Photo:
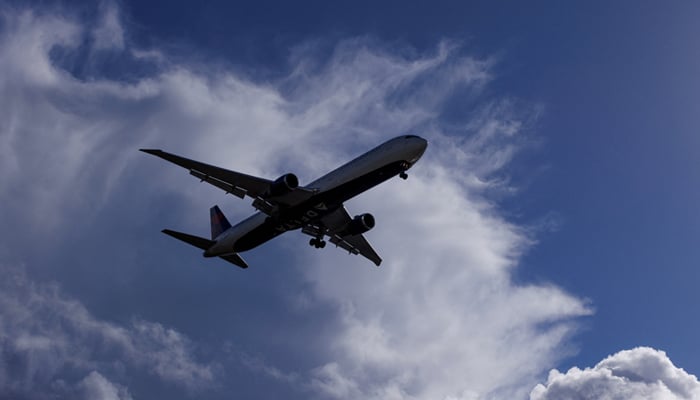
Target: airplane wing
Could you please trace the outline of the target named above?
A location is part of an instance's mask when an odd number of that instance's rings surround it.
[[[322,226],[317,227],[313,226],[306,226],[301,232],[314,236],[318,236],[319,232],[323,232],[330,237],[330,242],[344,249],[353,254],[360,254],[374,263],[378,266],[381,264],[382,260],[362,234],[354,235],[349,235],[344,232],[349,224],[352,220],[345,207],[341,206],[335,211],[322,218],[320,222]]]
[[[273,214],[280,205],[287,207],[298,204],[311,197],[317,191],[303,187],[298,187],[286,193],[279,195],[271,195],[270,190],[274,181],[237,172],[189,159],[157,149],[142,149],[139,150],[166,160],[189,170],[190,174],[205,182],[243,199],[246,195],[254,199],[252,206],[268,214]]]

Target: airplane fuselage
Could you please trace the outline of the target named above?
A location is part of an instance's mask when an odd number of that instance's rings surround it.
[[[292,207],[281,209],[273,216],[259,212],[233,226],[215,238],[216,243],[203,254],[207,257],[219,256],[223,254],[243,252],[254,248],[285,232],[302,228],[331,214],[346,201],[371,188],[395,176],[404,174],[421,156],[427,146],[425,139],[411,135],[395,137],[309,184],[306,186],[317,190],[315,194],[305,201]]]

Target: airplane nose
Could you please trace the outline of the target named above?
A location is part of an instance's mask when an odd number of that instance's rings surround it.
[[[419,138],[419,148],[421,152],[421,154],[425,151],[428,145],[427,139]]]
[[[414,163],[423,155],[428,145],[428,141],[420,137],[413,138],[412,149],[413,156],[410,161],[412,165]]]
[[[426,149],[428,145],[428,144],[427,140],[423,139],[424,138],[416,137],[414,143],[414,147],[416,152],[419,158],[422,155]]]

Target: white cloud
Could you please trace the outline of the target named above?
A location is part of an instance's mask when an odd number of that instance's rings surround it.
[[[240,354],[240,360],[245,367],[253,371],[263,374],[276,380],[292,384],[296,384],[299,382],[300,378],[299,374],[293,373],[286,373],[275,367],[267,364],[264,359],[246,354]]]
[[[0,40],[3,56],[0,60],[0,66],[4,73],[0,79],[5,94],[22,95],[22,93],[8,90],[21,88],[25,89],[36,88],[47,89],[52,87],[66,78],[66,73],[54,68],[49,59],[49,51],[56,46],[75,46],[80,38],[81,27],[61,17],[39,16],[30,11],[19,12],[13,9],[0,9],[0,14],[4,27],[4,34]]]
[[[191,202],[193,210],[209,206],[212,198],[227,200],[221,193],[189,179],[184,172],[134,151],[141,147],[158,147],[221,166],[270,177],[293,170],[305,182],[390,137],[405,133],[423,134],[431,143],[425,156],[410,173],[409,181],[393,180],[348,203],[352,213],[373,212],[379,225],[367,235],[386,260],[381,268],[331,248],[319,252],[308,247],[297,232],[279,241],[290,246],[288,258],[312,288],[302,296],[304,303],[317,302],[338,308],[338,319],[328,319],[325,329],[334,333],[332,343],[296,342],[289,346],[311,346],[324,360],[307,370],[288,372],[253,358],[243,365],[323,398],[478,399],[526,397],[537,377],[570,352],[566,339],[576,331],[575,318],[591,313],[587,303],[551,285],[515,284],[511,273],[535,238],[502,217],[488,193],[493,189],[509,189],[500,171],[513,159],[536,111],[502,98],[474,103],[480,90],[491,80],[490,61],[461,55],[455,46],[443,43],[434,53],[407,59],[360,38],[341,42],[326,56],[311,44],[292,49],[293,71],[275,82],[254,82],[226,69],[173,61],[158,50],[142,50],[137,54],[157,54],[158,72],[131,83],[99,79],[81,81],[55,65],[48,53],[53,46],[76,47],[85,33],[78,22],[26,12],[7,21],[0,43],[0,96],[13,99],[12,106],[0,109],[0,198],[5,206],[0,222],[14,221],[32,235],[51,235],[75,217],[88,218],[108,202],[124,171],[142,167],[150,183],[133,189],[149,199],[167,190]],[[191,342],[181,334],[154,322],[137,321],[126,327],[93,318],[79,302],[67,299],[51,286],[38,286],[21,280],[8,283],[0,304],[7,313],[1,334],[14,352],[27,360],[21,376],[0,374],[4,387],[22,387],[30,382],[49,382],[68,364],[87,373],[105,364],[97,355],[116,350],[127,361],[164,379],[192,387],[209,384],[215,376],[211,364],[194,361]],[[443,105],[456,98],[464,104],[464,117],[442,121]],[[124,34],[116,18],[105,23],[107,42],[119,47]],[[104,394],[126,397],[129,392],[114,390],[97,375],[87,375],[85,386],[106,388]],[[251,211],[240,205],[229,217],[233,220]],[[200,213],[182,216],[201,226]],[[20,295],[36,301],[16,301]]]
[[[132,398],[128,391],[125,387],[112,383],[96,371],[91,371],[77,386],[77,391],[81,394],[81,398],[88,400],[132,400]]]
[[[379,224],[368,236],[387,259],[380,269],[374,269],[362,261],[329,253],[309,254],[305,261],[312,266],[307,273],[322,299],[338,302],[343,308],[343,329],[339,330],[334,356],[334,373],[362,390],[362,398],[384,398],[388,390],[415,399],[488,397],[508,388],[503,397],[527,394],[521,391],[545,366],[554,364],[562,353],[561,346],[574,327],[570,318],[590,313],[584,303],[551,286],[513,285],[509,276],[530,240],[521,230],[502,219],[475,186],[464,184],[472,163],[486,169],[491,154],[470,153],[461,164],[455,165],[454,149],[465,149],[459,140],[441,137],[429,148],[430,156],[416,165],[407,182],[388,183],[353,202],[352,209],[357,213],[370,211],[377,216]]]
[[[120,50],[124,48],[124,30],[120,21],[119,9],[112,1],[103,1],[100,5],[100,11],[101,15],[97,24],[92,33],[95,49],[116,49]]]
[[[5,76],[3,91],[36,92],[41,101],[19,95],[13,109],[2,111],[1,120],[16,122],[3,129],[3,154],[13,154],[14,168],[3,169],[3,177],[21,203],[11,210],[31,209],[22,221],[40,221],[45,232],[49,218],[59,227],[79,208],[98,207],[129,161],[154,162],[134,150],[139,147],[160,147],[222,166],[271,177],[293,169],[305,182],[390,137],[404,133],[419,133],[431,141],[428,151],[407,182],[393,180],[349,203],[352,212],[374,212],[380,225],[367,235],[386,259],[381,269],[330,248],[320,253],[304,245],[304,239],[292,234],[282,242],[295,245],[290,252],[303,262],[299,269],[313,285],[313,300],[340,307],[339,323],[332,326],[336,340],[325,350],[326,360],[307,372],[306,388],[325,398],[467,398],[499,393],[527,393],[536,376],[562,357],[562,347],[574,328],[572,318],[590,313],[585,303],[552,286],[514,285],[509,275],[533,239],[498,215],[497,207],[486,197],[486,190],[503,184],[496,175],[518,150],[517,139],[530,118],[506,100],[491,100],[486,104],[465,106],[463,122],[446,131],[440,120],[443,102],[467,92],[472,99],[490,79],[489,62],[460,55],[454,46],[441,45],[435,53],[411,59],[400,57],[360,39],[343,41],[321,62],[314,46],[298,47],[292,57],[300,62],[285,80],[258,84],[228,71],[171,63],[159,73],[131,84],[102,80],[80,81],[52,65],[48,52],[53,45],[74,46],[79,38],[52,43],[51,35],[35,35],[55,26],[78,33],[81,27],[59,19],[28,15],[24,24],[11,27],[2,38],[5,44],[20,36],[45,50],[32,55],[52,79],[29,77],[18,85],[13,76]],[[179,335],[152,323],[123,328],[100,322],[90,322],[96,333],[113,339],[136,362],[149,366],[164,379],[211,380],[211,371],[191,361]],[[188,196],[197,208],[211,205],[201,191],[181,190],[187,175],[169,166],[148,168],[149,180],[158,186],[140,188],[141,194],[167,189]],[[28,343],[41,347],[43,341],[27,338]],[[41,164],[32,164],[32,154],[41,157]],[[11,45],[0,48],[3,60]],[[44,183],[39,186],[23,186],[27,181]]]
[[[358,388],[357,383],[349,379],[340,373],[338,364],[331,362],[313,370],[310,385],[315,391],[333,398],[340,398],[349,399],[362,397],[362,391]]]
[[[545,384],[538,384],[529,395],[531,400],[565,399],[578,400],[640,400],[645,399],[668,400],[700,400],[700,383],[696,377],[675,366],[667,356],[665,352],[647,347],[639,347],[634,349],[622,351],[608,357],[592,368],[580,369],[575,367],[564,373],[552,369]]]
[[[157,323],[145,321],[134,321],[129,327],[94,318],[81,303],[64,295],[55,284],[42,284],[29,280],[23,268],[0,266],[4,278],[0,284],[0,351],[0,396],[11,394],[32,394],[33,399],[63,393],[70,389],[69,377],[77,373],[86,373],[87,377],[74,386],[81,393],[99,393],[102,398],[129,398],[128,390],[119,385],[113,384],[97,371],[109,371],[116,375],[124,368],[138,368],[167,382],[191,390],[211,386],[214,379],[214,366],[197,362],[193,354],[193,346],[186,337]],[[89,394],[88,398],[100,398]]]

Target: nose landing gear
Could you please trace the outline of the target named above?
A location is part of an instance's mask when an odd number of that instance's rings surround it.
[[[405,171],[410,168],[411,165],[407,162],[404,161],[403,163],[402,161],[400,166],[404,170],[400,172],[399,177],[404,180],[406,180],[408,177],[407,173]]]

